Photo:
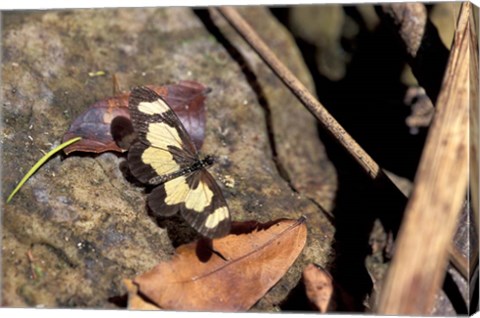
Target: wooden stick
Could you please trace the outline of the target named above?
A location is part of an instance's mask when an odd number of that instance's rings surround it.
[[[470,174],[470,196],[473,212],[473,222],[477,236],[480,234],[479,229],[480,198],[479,177],[480,179],[479,164],[479,156],[480,152],[479,137],[479,93],[477,89],[470,88],[470,93]],[[479,70],[478,41],[477,29],[473,23],[470,25],[471,48],[472,60],[471,58],[470,73],[471,81],[472,85],[478,85],[479,81]],[[478,257],[478,245],[473,247]]]
[[[470,222],[474,227],[477,238],[480,234],[479,229],[480,197],[479,181],[480,177],[479,168],[479,155],[480,151],[479,138],[479,94],[478,89],[475,89],[479,82],[479,63],[478,40],[478,29],[474,23],[470,23],[470,39],[471,43],[470,50],[471,57],[470,74],[470,102],[470,160],[470,197],[471,207],[473,211],[473,222]],[[479,247],[477,243],[476,245],[472,246],[469,257],[469,273],[468,280],[474,284],[471,280],[479,261]]]
[[[325,108],[274,54],[251,27],[239,14],[234,8],[228,7],[219,7],[217,9],[220,13],[258,54],[263,60],[267,64],[320,123],[347,151],[360,165],[369,176],[376,180],[377,184],[385,189],[392,197],[392,207],[397,201],[401,207],[407,199],[386,175],[379,166],[330,114]],[[468,269],[461,269],[461,273],[468,272]],[[463,263],[455,261],[456,266]]]
[[[437,110],[428,135],[416,177],[413,190],[405,212],[404,220],[398,235],[395,254],[383,285],[379,301],[377,314],[414,315],[426,315],[431,313],[436,295],[442,284],[445,274],[448,258],[448,250],[453,238],[461,207],[464,201],[468,182],[468,142],[469,102],[470,34],[469,23],[474,23],[471,3],[463,3],[456,30],[454,43],[437,104]]]
[[[362,148],[343,128],[325,108],[274,54],[251,27],[239,14],[233,7],[218,7],[217,9],[247,42],[259,55],[263,60],[277,75],[310,112],[315,116],[328,132],[332,134],[335,138],[356,160],[360,165],[372,178],[376,178],[384,174],[377,163]],[[389,180],[387,176],[386,180]]]

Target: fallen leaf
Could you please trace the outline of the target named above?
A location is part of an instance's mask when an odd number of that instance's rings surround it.
[[[326,271],[318,266],[310,264],[306,266],[303,272],[303,279],[305,287],[307,297],[314,308],[325,314],[327,311],[331,311],[332,303],[332,299],[334,288],[331,275]]]
[[[132,281],[139,286],[140,293],[163,309],[184,310],[225,311],[245,311],[255,304],[285,273],[299,255],[305,245],[307,232],[305,217],[298,220],[288,220],[284,219],[262,224],[255,222],[237,222],[232,224],[232,234],[222,238],[211,240],[202,240],[178,247],[176,253],[170,261],[160,263],[151,270],[137,277]]]
[[[138,293],[138,287],[129,279],[124,279],[123,282],[127,289],[128,293],[128,309],[137,310],[158,310],[162,308],[160,308],[142,298]]]
[[[92,104],[87,110],[76,118],[63,138],[64,141],[76,137],[82,137],[81,141],[64,149],[64,153],[68,154],[74,151],[79,151],[99,153],[107,151],[117,151],[122,152],[124,150],[117,146],[116,142],[114,141],[110,132],[110,125],[113,119],[117,117],[131,118],[128,111],[128,94],[125,93],[114,97],[110,97]]]
[[[99,153],[110,151],[125,152],[128,148],[128,144],[120,144],[116,142],[133,133],[133,128],[130,122],[130,116],[128,108],[128,101],[129,93],[123,93],[116,96],[104,99],[93,104],[83,113],[76,118],[63,138],[63,142],[76,137],[82,137],[81,141],[64,149],[66,154],[76,151]],[[158,86],[146,85],[163,97],[176,113],[190,135],[197,148],[200,149],[204,141],[205,113],[204,102],[209,89],[197,82],[191,81],[181,81],[177,84]]]
[[[303,276],[303,281],[307,298],[312,306],[323,313],[336,311],[347,312],[357,312],[361,310],[356,303],[355,298],[333,279],[329,272],[317,265],[311,264],[304,269]]]

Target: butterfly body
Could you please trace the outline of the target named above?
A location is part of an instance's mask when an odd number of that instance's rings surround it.
[[[153,185],[157,185],[161,184],[178,177],[188,175],[197,171],[198,170],[207,168],[213,164],[213,157],[208,156],[203,159],[199,159],[189,166],[183,168],[173,173],[167,175],[159,176],[154,177],[147,182],[148,184]]]
[[[129,108],[134,128],[138,134],[138,140],[129,148],[128,161],[130,170],[137,179],[144,183],[156,186],[148,196],[148,206],[157,214],[164,216],[170,216],[180,211],[182,215],[192,227],[204,236],[212,238],[226,235],[230,229],[230,212],[220,189],[216,182],[206,168],[213,164],[213,157],[207,156],[201,160],[194,145],[184,127],[174,112],[160,96],[146,87],[140,87],[133,90],[129,99]]]

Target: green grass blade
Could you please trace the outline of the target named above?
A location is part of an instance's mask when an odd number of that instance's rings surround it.
[[[82,138],[80,137],[76,137],[65,142],[53,149],[42,157],[28,172],[19,183],[17,186],[8,197],[6,202],[9,203],[13,197],[30,177],[51,157],[58,152],[68,146],[80,140]]]

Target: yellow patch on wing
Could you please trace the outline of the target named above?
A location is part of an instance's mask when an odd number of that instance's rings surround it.
[[[213,198],[213,193],[206,183],[200,181],[195,189],[191,189],[188,195],[185,200],[185,204],[186,208],[191,209],[197,212],[203,212],[205,208],[211,204],[212,196]]]
[[[188,193],[190,189],[188,185],[184,176],[180,176],[169,181],[164,184],[164,188],[166,193],[165,204],[170,205],[175,205],[183,202]]]
[[[223,206],[216,209],[213,213],[208,216],[205,223],[205,227],[210,228],[214,228],[223,220],[229,217],[229,211],[227,207]]]
[[[151,165],[152,167],[158,175],[163,175],[171,173],[180,170],[181,167],[176,163],[172,154],[168,151],[153,147],[149,147],[143,152],[141,158],[143,163]]]
[[[152,102],[140,102],[138,105],[138,110],[143,113],[149,115],[162,114],[170,110],[169,106],[163,101],[160,99],[157,100]]]
[[[161,149],[168,150],[168,146],[174,146],[182,149],[182,142],[180,137],[176,129],[163,122],[159,123],[151,123],[148,127],[148,131],[146,135],[146,139],[154,146]]]

